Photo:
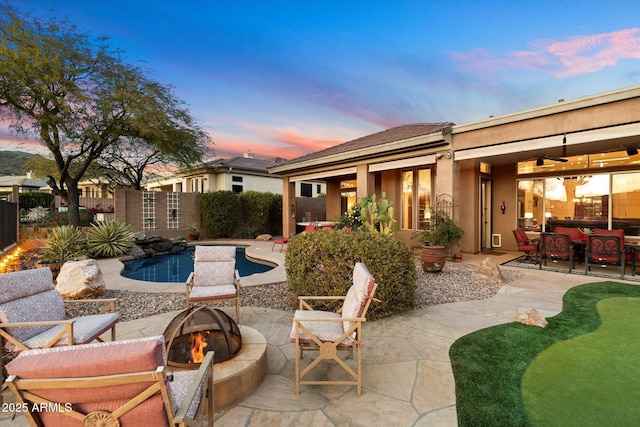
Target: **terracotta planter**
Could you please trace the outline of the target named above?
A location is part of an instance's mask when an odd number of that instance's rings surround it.
[[[188,239],[192,241],[196,241],[200,239],[199,238],[200,233],[197,231],[189,231],[188,234]]]
[[[441,272],[444,266],[446,259],[446,248],[443,246],[425,246],[422,248],[421,259],[422,267],[424,272]]]
[[[462,255],[461,253],[457,253],[453,255],[453,257],[454,261],[459,262],[463,261],[462,260]]]

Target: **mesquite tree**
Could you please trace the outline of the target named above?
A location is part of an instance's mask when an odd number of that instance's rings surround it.
[[[141,68],[124,63],[119,52],[110,48],[106,38],[94,38],[78,32],[75,26],[66,21],[42,21],[26,15],[21,16],[8,4],[1,4],[0,17],[0,118],[10,123],[11,130],[34,135],[50,152],[57,169],[56,174],[47,177],[53,192],[63,197],[68,205],[70,225],[79,225],[79,183],[93,162],[100,158],[108,147],[134,140],[140,140],[171,156],[180,165],[188,166],[201,161],[204,145],[209,139],[170,88],[147,77]]]

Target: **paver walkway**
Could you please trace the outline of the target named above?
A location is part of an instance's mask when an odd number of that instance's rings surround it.
[[[362,395],[357,397],[354,387],[338,386],[301,386],[301,394],[296,395],[293,368],[294,347],[288,339],[294,313],[277,310],[243,307],[241,314],[242,323],[260,331],[268,341],[268,374],[256,392],[240,404],[217,417],[215,426],[326,426],[457,426],[455,406],[454,381],[448,353],[450,346],[457,338],[479,329],[516,320],[519,315],[535,307],[545,317],[556,315],[562,308],[562,296],[570,287],[605,279],[571,274],[535,270],[517,269],[523,273],[523,278],[502,288],[498,294],[489,299],[446,304],[424,308],[364,324],[363,379]],[[118,324],[118,339],[161,334],[175,313],[166,313],[162,315]],[[26,426],[22,416],[12,423],[2,414],[0,426]],[[488,255],[465,255],[465,262],[478,263]],[[519,255],[512,253],[499,256],[490,256],[499,263]]]

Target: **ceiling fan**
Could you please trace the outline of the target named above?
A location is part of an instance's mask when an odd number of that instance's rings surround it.
[[[568,159],[564,158],[547,156],[546,153],[542,153],[544,154],[537,155],[536,158],[536,166],[542,166],[544,165],[544,161],[547,160],[558,162],[564,162],[562,163],[568,162]]]
[[[536,166],[540,167],[544,165],[544,160],[547,160],[564,163],[569,161],[566,158],[566,134],[564,134],[562,144],[562,157],[551,157],[544,153],[540,154],[536,156]]]

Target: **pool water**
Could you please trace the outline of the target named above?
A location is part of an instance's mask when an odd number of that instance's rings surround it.
[[[192,246],[181,251],[169,254],[157,255],[124,262],[125,267],[121,275],[128,278],[137,280],[153,282],[170,282],[174,283],[186,281],[190,273],[193,272],[194,264],[193,258],[194,250]],[[245,255],[245,248],[241,247],[236,247],[236,266],[241,277],[247,276],[268,271],[274,268],[274,266],[262,264],[248,260]]]

